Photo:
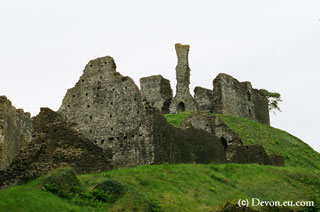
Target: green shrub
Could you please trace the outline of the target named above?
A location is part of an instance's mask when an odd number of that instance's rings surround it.
[[[161,206],[159,202],[156,200],[151,199],[149,204],[150,208],[149,211],[152,212],[162,212]]]
[[[74,171],[70,168],[60,168],[62,169],[57,169],[53,171],[52,171],[51,175],[44,179],[44,180],[42,184],[42,188],[47,191],[55,194],[61,196],[59,197],[67,198],[71,198],[72,194],[78,191],[80,183]]]
[[[118,182],[114,180],[105,180],[96,186],[95,189],[100,190],[113,196],[117,198],[118,198],[124,195],[127,191],[127,187]]]
[[[108,193],[107,193],[100,189],[94,189],[92,192],[92,194],[95,200],[102,202],[110,203],[114,203],[117,199],[116,197]]]

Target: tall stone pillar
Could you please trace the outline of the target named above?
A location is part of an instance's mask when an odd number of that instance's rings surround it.
[[[177,82],[176,89],[176,94],[170,106],[170,111],[171,113],[175,113],[185,111],[196,111],[197,107],[197,104],[191,95],[189,90],[190,78],[190,71],[188,60],[189,48],[191,47],[188,45],[182,45],[178,43],[179,44],[175,44],[175,48],[178,60],[178,63],[176,67],[176,78]]]

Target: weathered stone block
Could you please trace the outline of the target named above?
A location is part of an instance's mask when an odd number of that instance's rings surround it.
[[[227,151],[231,156],[232,154],[231,159],[229,162],[236,163],[245,163],[243,164],[256,163],[262,165],[272,165],[269,157],[265,151],[262,145],[249,145],[247,146],[232,146],[228,147]]]
[[[31,142],[33,129],[32,122],[30,117],[30,113],[26,113],[21,109],[16,109],[8,99],[4,96],[0,96],[0,170],[4,169],[9,166],[12,161],[16,156],[19,152],[21,148],[25,146]]]
[[[263,123],[270,125],[268,102],[267,98],[261,94],[259,90],[253,89],[250,82],[240,82],[231,76],[226,74],[219,74],[213,81],[214,103],[214,113],[226,114],[233,115],[244,118],[254,120]]]
[[[270,160],[271,164],[271,165],[278,166],[285,166],[285,164],[283,156],[281,155],[271,154],[273,155],[269,155]]]
[[[155,76],[145,77],[140,79],[140,86],[143,99],[144,97],[150,104],[150,105],[156,108],[162,113],[164,114],[169,113],[169,106],[170,106],[173,95],[172,94],[172,90],[170,85],[170,81],[164,78],[160,75],[153,75]]]
[[[199,111],[206,110],[211,111],[209,112],[213,113],[213,109],[214,95],[213,91],[208,89],[197,86],[194,90],[194,99],[197,103],[198,105],[198,109]]]

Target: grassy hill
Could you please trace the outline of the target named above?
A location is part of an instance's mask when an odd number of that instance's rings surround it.
[[[218,115],[225,121],[227,125],[237,132],[246,144],[262,143],[268,153],[277,153],[285,156],[286,167],[261,166],[253,164],[174,164],[148,165],[131,168],[115,169],[107,172],[79,175],[81,185],[79,189],[84,194],[90,193],[97,184],[107,179],[114,179],[127,187],[128,192],[114,204],[98,202],[90,198],[84,199],[77,194],[69,199],[61,198],[43,190],[42,185],[43,177],[39,178],[24,185],[14,186],[0,192],[0,212],[27,212],[31,211],[48,212],[65,211],[69,212],[110,211],[116,212],[141,211],[157,212],[162,211],[174,212],[179,211],[187,212],[206,211],[215,211],[221,209],[226,202],[236,202],[240,199],[258,198],[262,200],[292,201],[307,200],[313,200],[320,201],[320,156],[306,144],[297,138],[285,132],[266,125],[235,117]],[[166,117],[171,124],[177,126],[191,113],[168,114]],[[264,208],[265,211],[271,211],[271,208]],[[277,211],[286,211],[281,208]]]
[[[221,208],[227,201],[236,202],[240,199],[254,198],[258,198],[262,200],[276,200],[281,201],[290,200],[294,201],[303,200],[311,200],[319,198],[320,184],[319,180],[320,176],[320,171],[306,168],[288,167],[277,167],[253,165],[233,164],[218,164],[214,165],[192,164],[186,164],[174,165],[165,164],[161,165],[147,165],[134,168],[129,168],[117,169],[107,172],[93,174],[89,174],[78,176],[82,185],[82,189],[87,192],[91,191],[96,184],[106,179],[113,179],[127,186],[128,188],[128,193],[114,204],[101,203],[89,200],[85,201],[76,197],[70,200],[61,198],[41,189],[41,185],[43,177],[24,185],[12,187],[0,192],[0,211],[16,212],[41,211],[50,212],[63,211],[78,212],[97,211],[185,211],[215,211]],[[151,210],[152,206],[161,210]]]

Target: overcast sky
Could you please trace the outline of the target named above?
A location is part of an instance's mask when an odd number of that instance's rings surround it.
[[[196,85],[212,89],[212,80],[220,73],[227,73],[242,81],[251,81],[253,86],[282,94],[283,102],[280,106],[283,112],[271,115],[272,126],[285,130],[303,140],[319,152],[320,148],[319,134],[320,106],[319,93],[320,59],[320,0],[222,0],[218,1],[210,0],[165,0],[159,1],[149,0],[105,1],[57,0],[53,1],[35,0],[22,1],[12,0],[0,0],[0,95],[6,95],[15,106],[36,115],[41,107],[49,107],[54,110],[58,109],[68,88],[72,88],[81,75],[86,63],[91,59],[108,55],[113,57],[117,64],[117,69],[121,74],[131,76],[139,86],[139,78],[152,75],[159,74],[171,81],[171,86],[175,89],[175,67],[177,62],[174,47],[174,43],[190,44],[191,91]]]

